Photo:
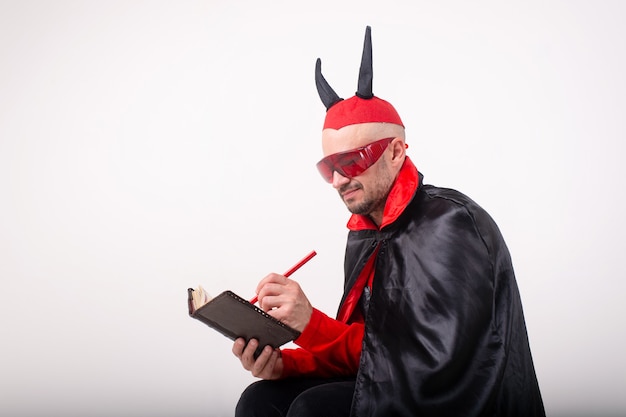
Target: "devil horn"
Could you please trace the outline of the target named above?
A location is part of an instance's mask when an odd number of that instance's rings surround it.
[[[365,99],[369,99],[373,97],[372,83],[373,75],[372,55],[371,32],[371,27],[367,25],[366,30],[364,44],[358,82],[358,88],[356,94],[359,97]]]
[[[326,80],[323,76],[321,72],[321,59],[318,58],[316,62],[315,75],[315,80],[317,89],[320,97],[327,110],[335,104],[343,99],[338,96],[336,92],[332,89]]]

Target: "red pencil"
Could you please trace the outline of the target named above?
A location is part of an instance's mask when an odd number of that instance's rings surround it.
[[[305,264],[316,255],[316,251],[312,251],[305,257],[290,269],[282,275],[286,277],[288,277],[296,271]],[[258,300],[258,296],[256,294],[250,301],[251,304],[255,304]]]

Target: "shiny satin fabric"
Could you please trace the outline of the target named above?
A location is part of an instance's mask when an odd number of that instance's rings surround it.
[[[351,416],[508,416],[545,416],[544,410],[530,351],[520,298],[509,253],[501,234],[491,217],[473,201],[457,191],[421,184],[412,201],[397,220],[381,230],[350,230],[347,244],[345,266],[345,297],[364,265],[378,247],[375,274],[366,316],[366,327]]]

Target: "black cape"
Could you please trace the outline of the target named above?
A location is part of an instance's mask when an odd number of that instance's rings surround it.
[[[421,173],[419,186],[411,202],[396,221],[381,230],[349,231],[345,262],[345,298],[368,259],[378,248],[373,285],[365,311],[365,332],[351,415],[360,417],[371,416],[488,416],[525,417],[545,415],[529,346],[521,302],[509,253],[498,227],[489,215],[471,199],[456,191],[422,184]]]

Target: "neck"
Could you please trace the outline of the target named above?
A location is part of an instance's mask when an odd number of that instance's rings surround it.
[[[377,209],[373,211],[369,214],[369,218],[374,222],[377,227],[380,227],[383,217],[383,213],[384,209],[382,207],[381,209]]]

